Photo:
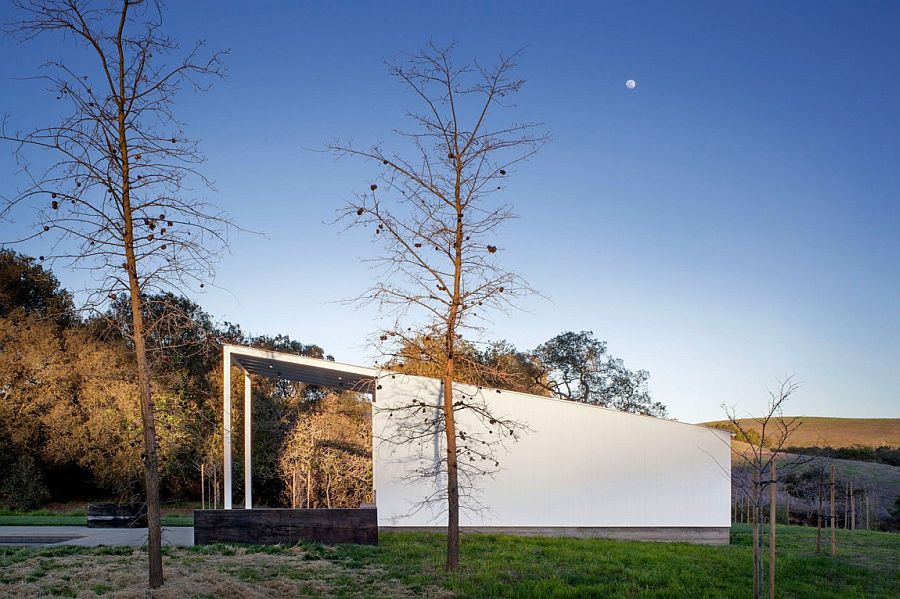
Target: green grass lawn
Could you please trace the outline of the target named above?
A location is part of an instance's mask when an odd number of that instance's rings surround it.
[[[703,546],[599,540],[467,535],[463,537],[461,571],[450,576],[443,571],[444,536],[414,533],[383,534],[378,547],[348,545],[333,547],[305,543],[295,547],[239,547],[222,545],[188,548],[166,548],[165,559],[167,581],[159,597],[273,596],[370,597],[748,597],[751,589],[751,551],[748,528],[739,525],[733,531],[731,546]],[[838,557],[814,554],[815,529],[781,526],[778,568],[778,597],[842,598],[853,597],[900,597],[900,534],[838,530]],[[94,597],[115,590],[139,595],[145,583],[146,555],[129,548],[8,548],[0,548],[0,595],[52,595]]]
[[[27,512],[15,512],[7,510],[0,510],[0,526],[86,526],[87,522],[86,512],[82,510],[75,510],[62,512],[45,510],[39,510]],[[163,514],[163,526],[175,527],[188,526],[193,526],[193,517],[180,514]]]

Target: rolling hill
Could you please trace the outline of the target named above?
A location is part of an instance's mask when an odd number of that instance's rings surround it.
[[[816,456],[815,448],[830,448],[826,451],[857,446],[877,448],[883,446],[891,447],[895,453],[900,446],[900,419],[864,419],[813,417],[800,417],[801,424],[788,440],[786,447],[796,448],[800,453],[786,454],[780,462],[779,470],[800,477],[806,471],[834,465],[839,488],[843,490],[849,481],[868,500],[874,527],[880,527],[886,523],[890,509],[900,495],[900,467],[886,463],[872,463],[878,460],[837,459]],[[750,445],[734,440],[732,444],[733,496],[740,497],[743,489],[748,488],[750,474],[742,455],[749,455]],[[791,500],[796,517],[804,514],[808,518],[815,513],[815,493],[806,492],[804,497],[793,495]],[[761,426],[752,418],[738,420],[742,427],[760,432]],[[728,420],[702,423],[708,425],[728,424]],[[779,501],[784,501],[784,488],[779,488]],[[839,493],[838,502],[843,501],[843,494]]]
[[[787,445],[795,447],[828,447],[837,448],[857,445],[875,447],[883,446],[900,447],[900,418],[889,418],[871,419],[849,418],[809,417],[799,417],[802,423],[792,435]],[[760,433],[760,426],[751,418],[739,419],[742,427],[753,429]],[[706,425],[727,424],[726,420],[701,423]]]

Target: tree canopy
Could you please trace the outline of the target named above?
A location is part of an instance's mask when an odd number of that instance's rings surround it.
[[[618,410],[661,417],[665,417],[666,409],[662,403],[653,400],[648,389],[649,373],[645,370],[632,371],[625,366],[622,360],[611,355],[608,351],[606,342],[596,338],[592,331],[571,332],[563,332],[534,349],[533,355],[542,368],[545,376],[539,383],[556,397],[613,408]]]
[[[0,316],[7,316],[13,309],[20,309],[27,313],[32,313],[60,320],[72,319],[74,315],[74,307],[71,294],[61,288],[59,282],[51,271],[45,269],[32,258],[7,249],[0,248]]]

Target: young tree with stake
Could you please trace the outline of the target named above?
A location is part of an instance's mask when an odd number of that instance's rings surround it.
[[[455,570],[459,563],[459,518],[461,494],[468,495],[479,477],[499,465],[492,452],[502,440],[495,436],[499,430],[514,438],[517,424],[492,414],[483,398],[455,390],[464,334],[479,335],[491,310],[507,310],[530,289],[520,276],[499,266],[497,229],[514,215],[509,205],[496,200],[512,167],[533,155],[549,138],[535,123],[499,122],[499,111],[525,83],[513,76],[518,56],[502,57],[490,68],[476,62],[463,66],[454,65],[452,48],[429,44],[423,51],[409,56],[405,63],[390,62],[390,71],[421,103],[422,111],[408,113],[416,128],[400,135],[409,144],[406,152],[387,152],[380,144],[363,150],[339,141],[328,146],[336,155],[364,158],[381,168],[379,179],[347,205],[341,216],[352,226],[368,228],[386,252],[374,261],[381,269],[379,281],[355,301],[375,304],[394,324],[375,334],[378,351],[395,364],[401,350],[415,347],[423,360],[437,366],[442,380],[442,402],[433,418],[420,418],[423,405],[414,402],[396,409],[398,420],[406,422],[402,442],[443,435],[446,451],[437,464],[417,474],[424,476],[446,473],[446,489],[437,497],[425,498],[425,502],[446,500],[448,519],[447,569]],[[459,430],[455,415],[465,410],[489,427],[480,432]],[[491,439],[475,439],[480,434],[495,434]]]
[[[16,155],[28,186],[6,201],[1,214],[12,219],[20,208],[39,208],[35,232],[23,238],[43,240],[47,249],[42,259],[64,261],[89,271],[94,282],[86,300],[87,309],[102,313],[110,301],[126,299],[131,317],[125,333],[134,352],[143,428],[145,480],[148,513],[149,584],[153,589],[162,585],[159,467],[151,364],[146,343],[153,333],[143,298],[159,292],[200,288],[212,277],[214,261],[224,248],[229,221],[218,209],[190,196],[190,183],[210,184],[196,169],[202,161],[195,142],[188,140],[173,112],[175,96],[186,85],[200,91],[203,79],[222,75],[222,52],[203,57],[201,42],[178,58],[179,45],[161,32],[161,5],[153,0],[123,0],[97,4],[85,0],[37,0],[15,3],[20,18],[6,25],[6,31],[21,41],[54,34],[85,54],[87,67],[51,60],[42,75],[35,77],[68,109],[59,122],[24,132],[10,131],[5,118],[0,138],[16,144]],[[36,169],[27,159],[40,152],[47,165]]]
[[[738,418],[734,407],[723,405],[728,420],[732,428],[744,442],[742,447],[732,447],[734,454],[750,468],[751,474],[750,488],[743,491],[752,505],[751,515],[753,550],[753,599],[761,599],[765,582],[764,537],[762,529],[765,488],[769,488],[770,517],[769,552],[769,597],[774,599],[775,587],[776,532],[775,505],[777,479],[775,463],[784,452],[791,435],[802,423],[798,417],[783,417],[783,406],[798,389],[800,385],[789,377],[781,381],[777,389],[769,392],[770,398],[764,416],[750,419],[755,425],[757,433]],[[801,458],[794,460],[794,464],[783,464],[780,469],[806,460]]]

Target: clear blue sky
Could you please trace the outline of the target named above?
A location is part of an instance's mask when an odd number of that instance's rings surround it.
[[[366,165],[303,150],[341,136],[363,144],[392,140],[391,132],[415,101],[387,75],[383,58],[419,48],[429,39],[458,42],[458,58],[488,60],[499,52],[525,48],[520,74],[529,80],[516,109],[524,117],[545,122],[554,142],[512,177],[507,196],[521,214],[499,240],[508,263],[551,299],[530,302],[530,312],[497,317],[493,334],[528,349],[564,330],[592,330],[632,367],[649,369],[653,394],[680,420],[720,418],[723,401],[756,413],[764,405],[766,385],[794,373],[805,385],[788,411],[802,414],[866,417],[900,417],[900,35],[900,4],[895,2],[737,3],[493,3],[235,3],[170,1],[166,23],[183,44],[204,37],[212,48],[231,48],[228,79],[203,96],[183,95],[179,113],[209,159],[205,171],[217,184],[211,196],[243,226],[266,234],[234,236],[231,254],[220,265],[216,288],[197,298],[215,317],[236,321],[252,333],[282,333],[322,345],[342,361],[370,361],[362,339],[376,327],[370,314],[330,302],[364,290],[371,276],[359,259],[375,250],[364,235],[343,234],[326,223],[351,192],[366,188],[374,172]],[[65,57],[68,45],[49,40],[22,46],[7,39],[0,43],[0,109],[23,127],[44,122],[54,105],[34,82],[15,81],[45,59]],[[7,149],[0,153],[0,195],[15,191],[14,166]],[[67,287],[83,287],[79,274],[56,272]],[[7,239],[20,223],[0,223],[0,239]],[[639,84],[632,92],[623,85],[631,77]],[[18,248],[39,255],[38,245]]]

